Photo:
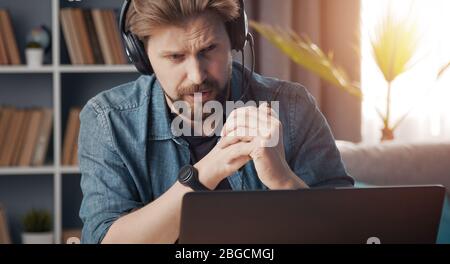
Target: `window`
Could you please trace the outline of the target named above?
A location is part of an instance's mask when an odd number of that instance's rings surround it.
[[[444,65],[450,62],[450,0],[404,0],[400,1],[388,0],[361,0],[362,9],[361,16],[361,49],[362,59],[361,82],[365,98],[363,102],[363,141],[367,143],[375,143],[380,141],[383,124],[381,119],[378,115],[376,109],[383,111],[386,107],[387,85],[373,58],[370,41],[378,24],[390,9],[395,17],[400,18],[410,16],[414,17],[418,27],[419,39],[418,62],[407,72],[397,78],[392,84],[392,124],[402,117],[405,113],[409,112],[408,116],[395,131],[395,139],[401,141],[450,140],[450,68],[437,80],[437,74]]]

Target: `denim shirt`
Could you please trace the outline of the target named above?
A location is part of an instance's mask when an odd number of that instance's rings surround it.
[[[169,114],[161,85],[154,75],[140,77],[135,81],[98,94],[87,103],[80,114],[80,127],[78,155],[82,177],[81,186],[83,198],[79,215],[83,222],[82,243],[100,243],[114,221],[133,210],[143,207],[163,194],[176,182],[179,169],[190,162],[190,153],[188,144],[183,139],[172,134]],[[279,116],[283,129],[283,135],[286,160],[293,172],[311,187],[353,186],[354,181],[347,173],[327,122],[319,110],[312,96],[301,85],[254,74],[247,95],[243,100],[269,101],[278,90]],[[250,161],[239,171],[228,177],[232,190],[260,190],[267,189],[258,178],[253,162]],[[242,66],[234,62],[231,85],[232,90],[231,98],[236,101],[241,97]],[[245,68],[245,76],[249,76],[249,71]]]

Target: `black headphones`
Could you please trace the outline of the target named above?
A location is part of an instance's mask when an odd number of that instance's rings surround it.
[[[154,72],[149,59],[142,42],[139,38],[126,28],[126,15],[132,0],[125,0],[121,10],[119,24],[127,55],[130,60],[139,72],[145,75],[152,75]],[[239,52],[243,52],[245,46],[247,41],[250,37],[248,26],[248,21],[244,6],[244,0],[239,0],[240,7],[239,12],[240,13],[239,17],[232,21],[226,23],[226,27],[231,41],[231,48]]]

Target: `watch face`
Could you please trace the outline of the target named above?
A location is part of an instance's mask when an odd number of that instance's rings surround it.
[[[191,166],[190,165],[186,165],[181,168],[179,174],[179,180],[182,182],[187,182],[191,179],[193,175],[193,171]]]

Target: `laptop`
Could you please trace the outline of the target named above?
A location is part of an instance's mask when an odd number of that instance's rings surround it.
[[[324,244],[346,244],[423,243],[430,244],[436,242],[445,194],[445,187],[437,185],[430,186],[404,186],[388,187],[317,189],[270,191],[234,191],[190,192],[185,195],[182,202],[179,244]]]

